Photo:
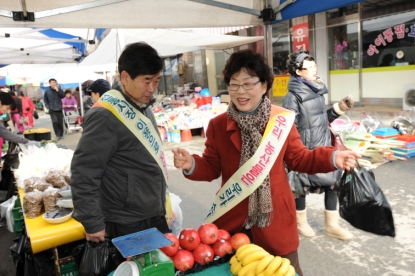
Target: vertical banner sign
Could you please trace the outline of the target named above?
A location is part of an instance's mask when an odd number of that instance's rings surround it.
[[[288,84],[290,76],[291,75],[282,75],[280,76],[274,76],[273,89],[273,96],[280,97],[281,97],[285,96],[288,92]]]
[[[309,37],[308,26],[308,22],[304,22],[306,23],[297,24],[292,26],[293,44],[293,51],[296,51],[300,49],[309,50]]]

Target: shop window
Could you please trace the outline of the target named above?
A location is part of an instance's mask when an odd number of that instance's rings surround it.
[[[358,13],[358,4],[355,4],[344,7],[342,7],[334,9],[327,11],[327,19],[341,18],[342,17],[349,15]]]
[[[379,18],[367,20],[362,22],[363,38],[363,68],[386,66],[402,66],[415,64],[415,9],[414,11],[401,13]]]
[[[347,25],[332,27],[329,28],[328,36],[329,40],[329,64],[330,70],[341,70],[359,68],[358,49],[358,23],[353,23]]]
[[[285,21],[277,24],[272,25],[272,37],[273,59],[273,67],[274,75],[283,75],[287,74],[287,70],[286,65],[290,51],[290,40],[289,25],[289,21]],[[307,36],[308,38],[308,33]]]
[[[414,10],[415,8],[415,0],[390,0],[386,1],[372,0],[365,0],[362,4],[362,19],[375,18],[381,16],[388,15]]]

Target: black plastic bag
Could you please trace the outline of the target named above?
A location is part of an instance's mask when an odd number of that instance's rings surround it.
[[[301,176],[298,172],[292,171],[290,171],[287,175],[287,176],[291,190],[296,198],[297,197],[304,195],[304,188],[301,181]]]
[[[39,115],[38,115],[37,111],[34,110],[33,112],[33,116],[35,119],[39,119]]]
[[[109,252],[108,245],[109,241],[105,240],[104,242],[97,243],[86,241],[85,248],[79,268],[79,276],[106,276],[111,272],[109,268]]]
[[[395,231],[392,212],[391,208],[379,186],[371,175],[369,171],[359,166],[357,170],[345,171],[338,184],[338,195],[340,207],[340,216],[356,228],[379,235],[385,235],[395,237]]]

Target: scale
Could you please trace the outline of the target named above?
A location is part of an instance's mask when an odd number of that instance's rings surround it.
[[[128,258],[137,265],[139,272],[139,276],[174,276],[175,272],[174,265],[171,259],[160,250],[158,249],[172,244],[172,242],[167,238],[156,228],[150,228],[150,229],[127,235],[112,239],[112,244],[117,248],[124,258]]]

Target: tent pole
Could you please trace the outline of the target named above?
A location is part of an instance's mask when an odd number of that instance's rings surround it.
[[[264,55],[270,67],[273,68],[273,57],[272,38],[272,27],[271,22],[265,22],[264,27]],[[268,92],[268,97],[272,102],[273,98],[273,89],[271,88]]]
[[[80,78],[80,72],[79,63],[77,64],[78,74],[78,83],[79,91],[80,105],[81,115],[83,118],[84,114],[83,99],[83,97],[82,84]]]

